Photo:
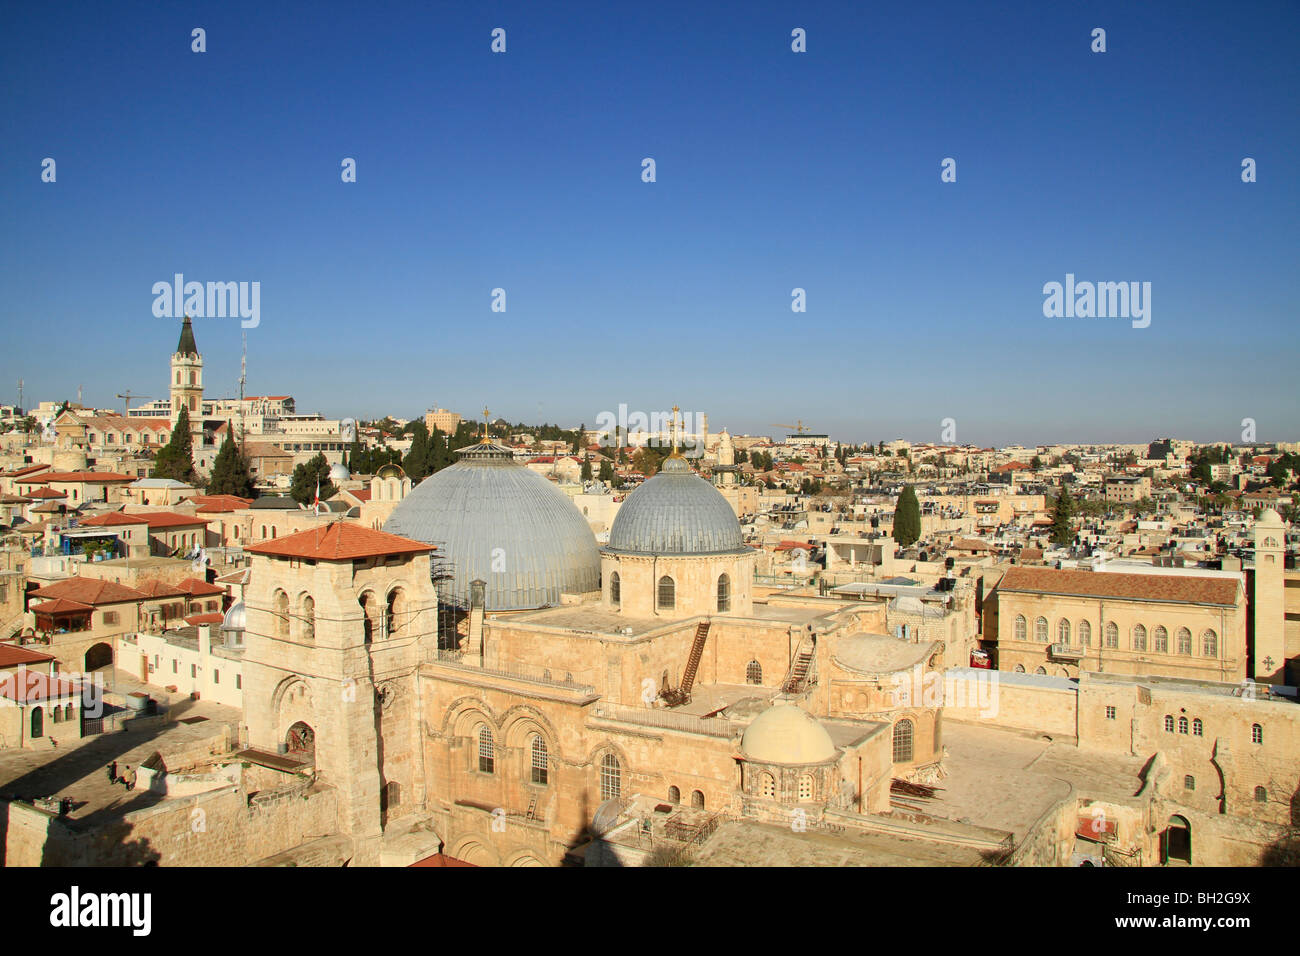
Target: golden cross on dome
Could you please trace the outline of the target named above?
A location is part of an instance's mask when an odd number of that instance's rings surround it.
[[[677,430],[678,426],[678,417],[679,407],[675,405],[672,409],[673,415],[671,426],[672,454],[675,457],[678,453],[678,434]]]
[[[490,413],[488,408],[485,406],[483,410],[484,419],[483,430],[483,440],[485,443],[488,439],[488,421]]]

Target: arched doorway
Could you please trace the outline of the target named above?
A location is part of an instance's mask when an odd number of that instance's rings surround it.
[[[1180,815],[1172,815],[1162,835],[1162,862],[1166,865],[1190,865],[1192,848],[1189,822]]]
[[[84,670],[90,672],[113,664],[113,651],[111,645],[107,643],[101,642],[90,647],[86,652],[84,658]]]
[[[314,751],[315,747],[314,732],[310,726],[304,722],[299,721],[292,725],[286,735],[286,749],[289,754],[305,759],[314,759]]]

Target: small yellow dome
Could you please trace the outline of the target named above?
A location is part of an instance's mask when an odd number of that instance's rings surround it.
[[[835,757],[837,751],[828,732],[818,721],[800,707],[790,704],[777,704],[763,713],[748,726],[742,735],[741,748],[746,759],[763,763],[792,764],[811,764],[822,763]]]

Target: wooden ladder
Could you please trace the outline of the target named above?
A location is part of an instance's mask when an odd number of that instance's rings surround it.
[[[710,622],[706,620],[698,624],[691,652],[684,672],[680,691],[685,697],[689,697],[702,657],[710,626]]]

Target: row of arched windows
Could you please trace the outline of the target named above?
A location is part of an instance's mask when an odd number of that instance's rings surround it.
[[[34,739],[43,737],[44,731],[44,711],[39,705],[30,710],[30,738]],[[73,704],[69,703],[62,706],[56,705],[51,706],[50,711],[51,718],[53,723],[59,723],[72,720],[74,716]]]
[[[1130,634],[1129,649],[1140,652],[1170,653],[1170,638],[1167,628],[1158,625],[1150,634],[1144,624],[1133,625]],[[1217,658],[1219,654],[1218,634],[1209,628],[1202,632],[1199,651],[1201,656]],[[1174,636],[1174,653],[1190,657],[1194,651],[1191,631],[1181,626]],[[1072,645],[1072,625],[1068,619],[1062,618],[1056,624],[1055,642],[1067,646]],[[1046,644],[1049,640],[1049,626],[1046,617],[1038,616],[1033,623],[1033,641]],[[1119,630],[1115,622],[1108,622],[1104,629],[1104,646],[1108,649],[1119,649]],[[1086,648],[1091,647],[1092,629],[1090,621],[1082,620],[1077,624],[1078,646]],[[1018,641],[1028,641],[1028,622],[1024,615],[1017,615],[1014,622],[1014,638]]]
[[[539,786],[549,786],[549,748],[541,734],[535,733],[528,738],[528,778],[530,783]],[[621,763],[614,753],[607,753],[601,759],[599,777],[601,800],[618,799],[621,795]],[[480,773],[495,774],[497,761],[495,739],[492,729],[487,724],[480,724],[476,730],[477,750],[477,766]]]
[[[1172,714],[1164,716],[1164,730],[1168,733],[1176,732],[1183,735],[1189,735],[1189,729],[1192,736],[1203,736],[1203,724],[1200,718],[1194,718],[1190,720],[1185,716],[1179,716],[1176,720]],[[1258,745],[1263,743],[1263,733],[1262,724],[1254,723],[1251,728],[1251,742]]]
[[[797,799],[802,802],[812,800],[814,796],[814,781],[811,774],[801,774],[797,782]],[[762,796],[773,800],[777,796],[776,778],[769,772],[764,771],[760,774],[759,783],[759,791]]]
[[[658,580],[656,587],[656,600],[655,605],[657,610],[675,610],[675,581],[670,575],[663,575]],[[720,614],[731,610],[731,587],[729,575],[724,573],[719,576],[716,586],[716,609]],[[616,607],[621,606],[621,580],[618,572],[612,572],[610,579],[610,602]]]
[[[298,596],[295,606],[291,609],[289,596],[284,590],[276,590],[273,600],[273,611],[276,621],[276,637],[287,640],[293,637],[304,643],[313,643],[315,638],[315,603],[313,597],[305,591]],[[358,598],[363,614],[363,636],[365,644],[371,643],[374,635],[374,624],[380,623],[380,637],[387,637],[399,632],[406,614],[405,593],[401,587],[394,587],[388,594],[384,603],[382,619],[376,622],[377,607],[374,592],[366,591]]]
[[[705,797],[701,790],[694,790],[691,795],[691,806],[696,809],[705,809]],[[670,786],[668,790],[668,802],[673,805],[681,805],[681,792],[679,788],[675,786]]]

